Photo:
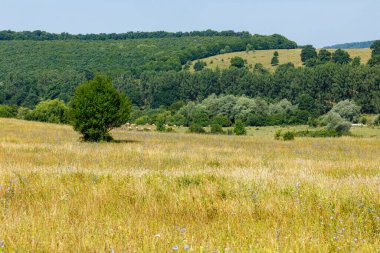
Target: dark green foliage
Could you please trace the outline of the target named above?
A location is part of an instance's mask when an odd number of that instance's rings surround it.
[[[380,115],[378,115],[374,118],[373,123],[374,125],[379,126],[380,124]]]
[[[0,105],[0,118],[12,118],[16,117],[18,110],[17,106],[4,105]]]
[[[200,71],[204,69],[207,65],[205,62],[201,61],[197,61],[194,65],[194,67],[193,67],[195,71]]]
[[[273,56],[272,60],[271,61],[271,65],[273,66],[277,66],[279,63],[278,56]]]
[[[380,64],[380,40],[378,40],[373,43],[371,47],[372,51],[372,56],[368,63],[370,66],[374,66]]]
[[[349,133],[347,132],[339,132],[334,130],[328,129],[324,129],[320,130],[316,130],[312,131],[308,130],[304,131],[299,131],[295,133],[295,136],[298,137],[306,137],[317,138],[336,137],[340,137],[343,135],[349,135]]]
[[[236,135],[246,135],[246,133],[247,133],[243,122],[239,119],[237,120],[236,121],[234,126],[234,130],[233,130]]]
[[[332,62],[340,64],[348,64],[352,59],[350,57],[349,53],[341,49],[337,49],[332,55]]]
[[[213,124],[219,125],[223,127],[227,127],[231,126],[232,123],[231,122],[226,116],[219,114],[214,117],[212,123],[213,121]]]
[[[157,117],[156,124],[156,131],[161,132],[165,132],[166,130],[166,125],[165,127],[166,120],[165,122],[165,117],[164,115],[160,115]]]
[[[318,60],[320,60],[322,62],[327,62],[331,61],[332,53],[325,49],[321,49],[318,54]]]
[[[372,57],[380,55],[380,40],[375,41],[370,47],[372,51]]]
[[[294,132],[293,132],[288,131],[284,133],[283,136],[282,135],[284,141],[290,141],[295,139],[295,135]]]
[[[242,68],[246,65],[245,64],[244,59],[243,59],[240,57],[233,57],[232,59],[231,57],[230,64],[231,62],[231,67]]]
[[[315,48],[311,45],[307,45],[302,48],[301,55],[301,59],[304,64],[308,61],[308,60],[317,58],[317,52]]]
[[[361,57],[354,57],[352,60],[352,64],[351,62],[352,66],[356,67],[359,66],[360,66],[361,62]]]
[[[213,124],[212,123],[210,132],[213,134],[224,134],[224,132],[222,126],[218,124]]]
[[[380,55],[374,55],[376,56],[372,56],[372,58],[368,61],[368,65],[372,66],[379,65],[380,65]]]
[[[131,105],[126,96],[117,91],[112,85],[112,80],[98,75],[94,80],[90,81],[79,86],[76,90],[74,96],[69,105],[70,107],[70,118],[73,125],[74,129],[82,134],[85,141],[108,141],[112,139],[109,133],[112,129],[120,126],[127,122],[131,109]]]
[[[192,133],[197,133],[202,134],[206,133],[205,129],[200,125],[198,124],[191,124],[189,128],[189,132]]]
[[[278,51],[275,51],[273,55],[275,57],[279,57],[279,55]]]
[[[68,108],[62,100],[56,99],[54,100],[49,100],[43,101],[38,104],[35,109],[30,112],[29,115],[25,116],[24,115],[25,119],[30,120],[53,123],[68,123]]]

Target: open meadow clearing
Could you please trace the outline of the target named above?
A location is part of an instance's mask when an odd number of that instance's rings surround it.
[[[237,52],[217,55],[202,59],[207,65],[206,67],[212,69],[220,68],[221,69],[225,69],[230,67],[230,60],[234,57],[240,57],[247,61],[248,66],[251,65],[253,66],[258,63],[263,65],[265,68],[273,70],[273,69],[278,68],[271,65],[271,60],[275,51],[279,52],[279,64],[293,63],[295,67],[299,67],[303,66],[301,59],[301,49],[279,49],[277,50],[257,50],[248,52]],[[361,57],[361,64],[366,64],[371,57],[371,50],[368,48],[364,48],[362,49],[344,49],[349,53],[352,58],[357,57]],[[334,49],[327,49],[331,52],[334,52]],[[196,62],[194,60],[193,64]]]
[[[78,142],[79,136],[68,126],[23,121],[12,119],[0,119],[0,231],[1,251],[10,252],[135,252],[380,252],[380,146],[379,129],[354,129],[355,134],[363,133],[365,137],[359,138],[350,137],[317,139],[299,138],[292,142],[276,141],[273,137],[275,127],[264,130],[249,130],[254,135],[245,137],[200,135],[178,133],[130,132],[116,129],[113,134],[118,143],[105,143],[95,144]]]

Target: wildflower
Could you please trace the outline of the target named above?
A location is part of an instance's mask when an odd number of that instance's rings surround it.
[[[0,248],[4,248],[5,246],[5,242],[6,241],[2,240],[0,242]]]
[[[180,231],[180,233],[185,233],[187,231],[186,228],[182,228]]]
[[[186,244],[185,246],[184,244],[184,248],[185,250],[189,250],[190,248],[190,246]]]
[[[331,215],[330,220],[333,220],[335,218],[332,216]]]
[[[159,234],[157,234],[153,237],[160,238],[162,236]]]
[[[111,247],[110,249],[110,253],[115,253],[114,249]]]
[[[227,251],[230,251],[230,248],[227,247],[223,250]]]
[[[334,238],[335,241],[339,239],[338,238],[336,235]]]
[[[358,238],[355,237],[354,240],[356,243],[358,240]]]
[[[176,244],[172,249],[175,251],[177,251],[179,248],[178,244],[177,246]]]

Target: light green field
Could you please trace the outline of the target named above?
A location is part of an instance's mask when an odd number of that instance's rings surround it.
[[[258,63],[262,63],[265,68],[270,69],[276,68],[271,65],[271,60],[275,51],[279,51],[279,63],[283,64],[291,62],[297,67],[303,66],[300,55],[301,53],[301,49],[291,49],[287,50],[257,50],[254,52],[245,53],[247,52],[240,52],[224,54],[201,59],[207,63],[207,68],[215,69],[218,67],[221,69],[225,69],[230,67],[230,62],[231,58],[238,56],[246,60],[248,64],[253,66]],[[351,58],[359,56],[362,63],[367,63],[371,56],[371,49],[347,49],[346,51],[350,54]],[[335,50],[328,50],[332,52]]]
[[[354,128],[355,134],[361,134],[363,138],[348,137],[319,139],[299,138],[291,142],[277,141],[272,137],[277,128],[250,129],[251,136],[240,137],[185,134],[181,133],[130,132],[120,128],[112,133],[119,143],[82,143],[78,141],[79,136],[68,126],[21,121],[13,119],[0,119],[0,252],[109,252],[113,250],[117,252],[377,252],[380,248],[380,145],[379,138],[368,138],[373,135],[379,136],[380,129]]]

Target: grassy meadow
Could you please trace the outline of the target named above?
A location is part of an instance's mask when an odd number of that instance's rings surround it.
[[[255,64],[260,63],[266,68],[272,70],[276,68],[271,65],[271,60],[275,51],[278,51],[279,55],[279,64],[283,64],[291,62],[297,67],[302,67],[301,55],[301,49],[282,49],[280,50],[257,50],[253,52],[239,52],[223,54],[202,59],[202,61],[207,62],[207,68],[214,69],[218,68],[225,69],[230,67],[230,59],[237,56],[242,58],[247,61],[248,66],[250,65],[254,66]],[[371,56],[371,49],[344,49],[350,54],[351,58],[353,58],[358,56],[361,57],[361,63],[367,63]],[[329,52],[333,52],[336,50],[330,49]],[[196,62],[194,60],[193,64]]]
[[[13,119],[0,119],[0,252],[361,252],[380,252],[380,129],[356,128],[352,131],[360,137],[327,138],[323,139],[299,138],[291,142],[277,141],[272,137],[278,128],[251,128],[249,137],[200,135],[176,133],[137,132],[120,129],[113,131],[117,143],[80,143],[79,136],[69,126],[22,121]]]

